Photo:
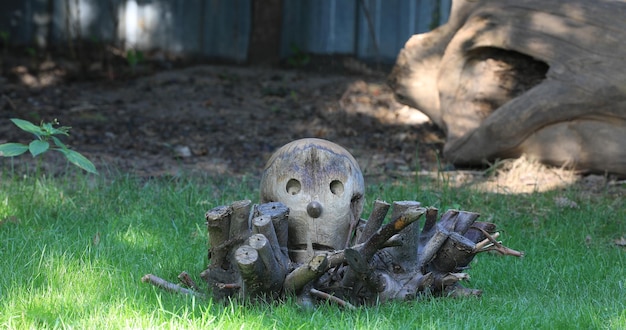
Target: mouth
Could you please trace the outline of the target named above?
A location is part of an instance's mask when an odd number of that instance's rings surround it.
[[[336,249],[330,246],[320,244],[316,243],[313,243],[312,246],[314,251],[329,251],[327,252],[335,251]],[[307,251],[307,245],[305,244],[296,244],[298,245],[291,246],[290,245],[289,250],[294,251]]]

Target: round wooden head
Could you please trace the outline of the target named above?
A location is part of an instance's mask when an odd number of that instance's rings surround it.
[[[288,246],[292,260],[299,262],[308,262],[312,256],[321,252],[343,249],[348,239],[350,223],[358,221],[363,208],[364,198],[364,180],[357,162],[349,152],[339,145],[322,139],[307,138],[290,142],[275,152],[265,166],[260,186],[261,202],[281,202],[289,208],[289,235]]]

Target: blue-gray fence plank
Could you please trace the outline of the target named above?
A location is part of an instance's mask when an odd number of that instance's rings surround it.
[[[6,0],[0,2],[0,32],[8,33],[10,44],[46,46],[46,41],[63,46],[69,36],[76,37],[75,28],[80,20],[80,34],[84,39],[96,41],[110,41],[116,36],[118,40],[125,41],[125,46],[146,49],[162,49],[170,52],[191,54],[242,62],[246,60],[251,27],[251,0],[78,0],[80,12],[75,5],[76,0]],[[423,32],[448,20],[451,0],[283,0],[283,28],[281,36],[281,56],[286,57],[297,51],[321,54],[348,54],[364,59],[393,61],[401,47],[412,34]],[[367,19],[365,8],[369,14],[371,22]],[[115,19],[119,21],[115,32]]]

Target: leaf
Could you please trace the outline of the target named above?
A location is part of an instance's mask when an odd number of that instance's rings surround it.
[[[55,144],[57,146],[63,149],[68,149],[66,145],[60,141],[57,137],[51,136],[51,138]]]
[[[94,164],[81,154],[75,151],[68,149],[56,149],[64,154],[67,159],[73,164],[90,173],[97,174],[97,171]]]
[[[46,141],[39,140],[35,140],[30,143],[28,148],[33,157],[35,157],[45,152],[49,149],[49,143]]]
[[[25,145],[20,143],[8,143],[4,144],[0,144],[0,155],[4,156],[5,157],[11,157],[20,155],[28,151],[28,146]]]
[[[64,127],[54,128],[52,123],[44,123],[42,126],[43,130],[47,132],[48,135],[57,135],[62,134],[68,136],[69,136],[68,129],[69,131],[69,127]]]
[[[10,119],[14,124],[24,131],[34,134],[39,137],[40,136],[45,135],[45,131],[40,127],[35,125],[28,121],[20,119],[15,118],[11,118],[13,119]]]

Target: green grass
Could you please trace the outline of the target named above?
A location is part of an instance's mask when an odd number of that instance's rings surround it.
[[[423,181],[368,186],[366,216],[375,197],[387,200],[417,200],[444,210],[451,207],[480,212],[482,217],[499,224],[505,245],[527,252],[524,259],[480,254],[472,265],[470,287],[484,289],[483,297],[461,299],[441,298],[392,303],[350,311],[331,305],[323,305],[314,310],[302,309],[292,302],[270,304],[219,303],[165,292],[139,281],[144,274],[151,273],[173,281],[182,270],[188,271],[199,282],[198,274],[206,267],[207,243],[204,214],[210,208],[241,199],[257,199],[256,180],[161,179],[141,180],[120,176],[108,180],[85,177],[34,180],[2,173],[0,187],[0,328],[110,328],[327,329],[519,329],[626,328],[626,249],[615,246],[613,240],[626,234],[626,207],[623,194],[588,194],[575,188],[532,195],[499,195],[452,188]],[[556,205],[554,197],[565,197],[577,203],[579,208],[564,208]]]

